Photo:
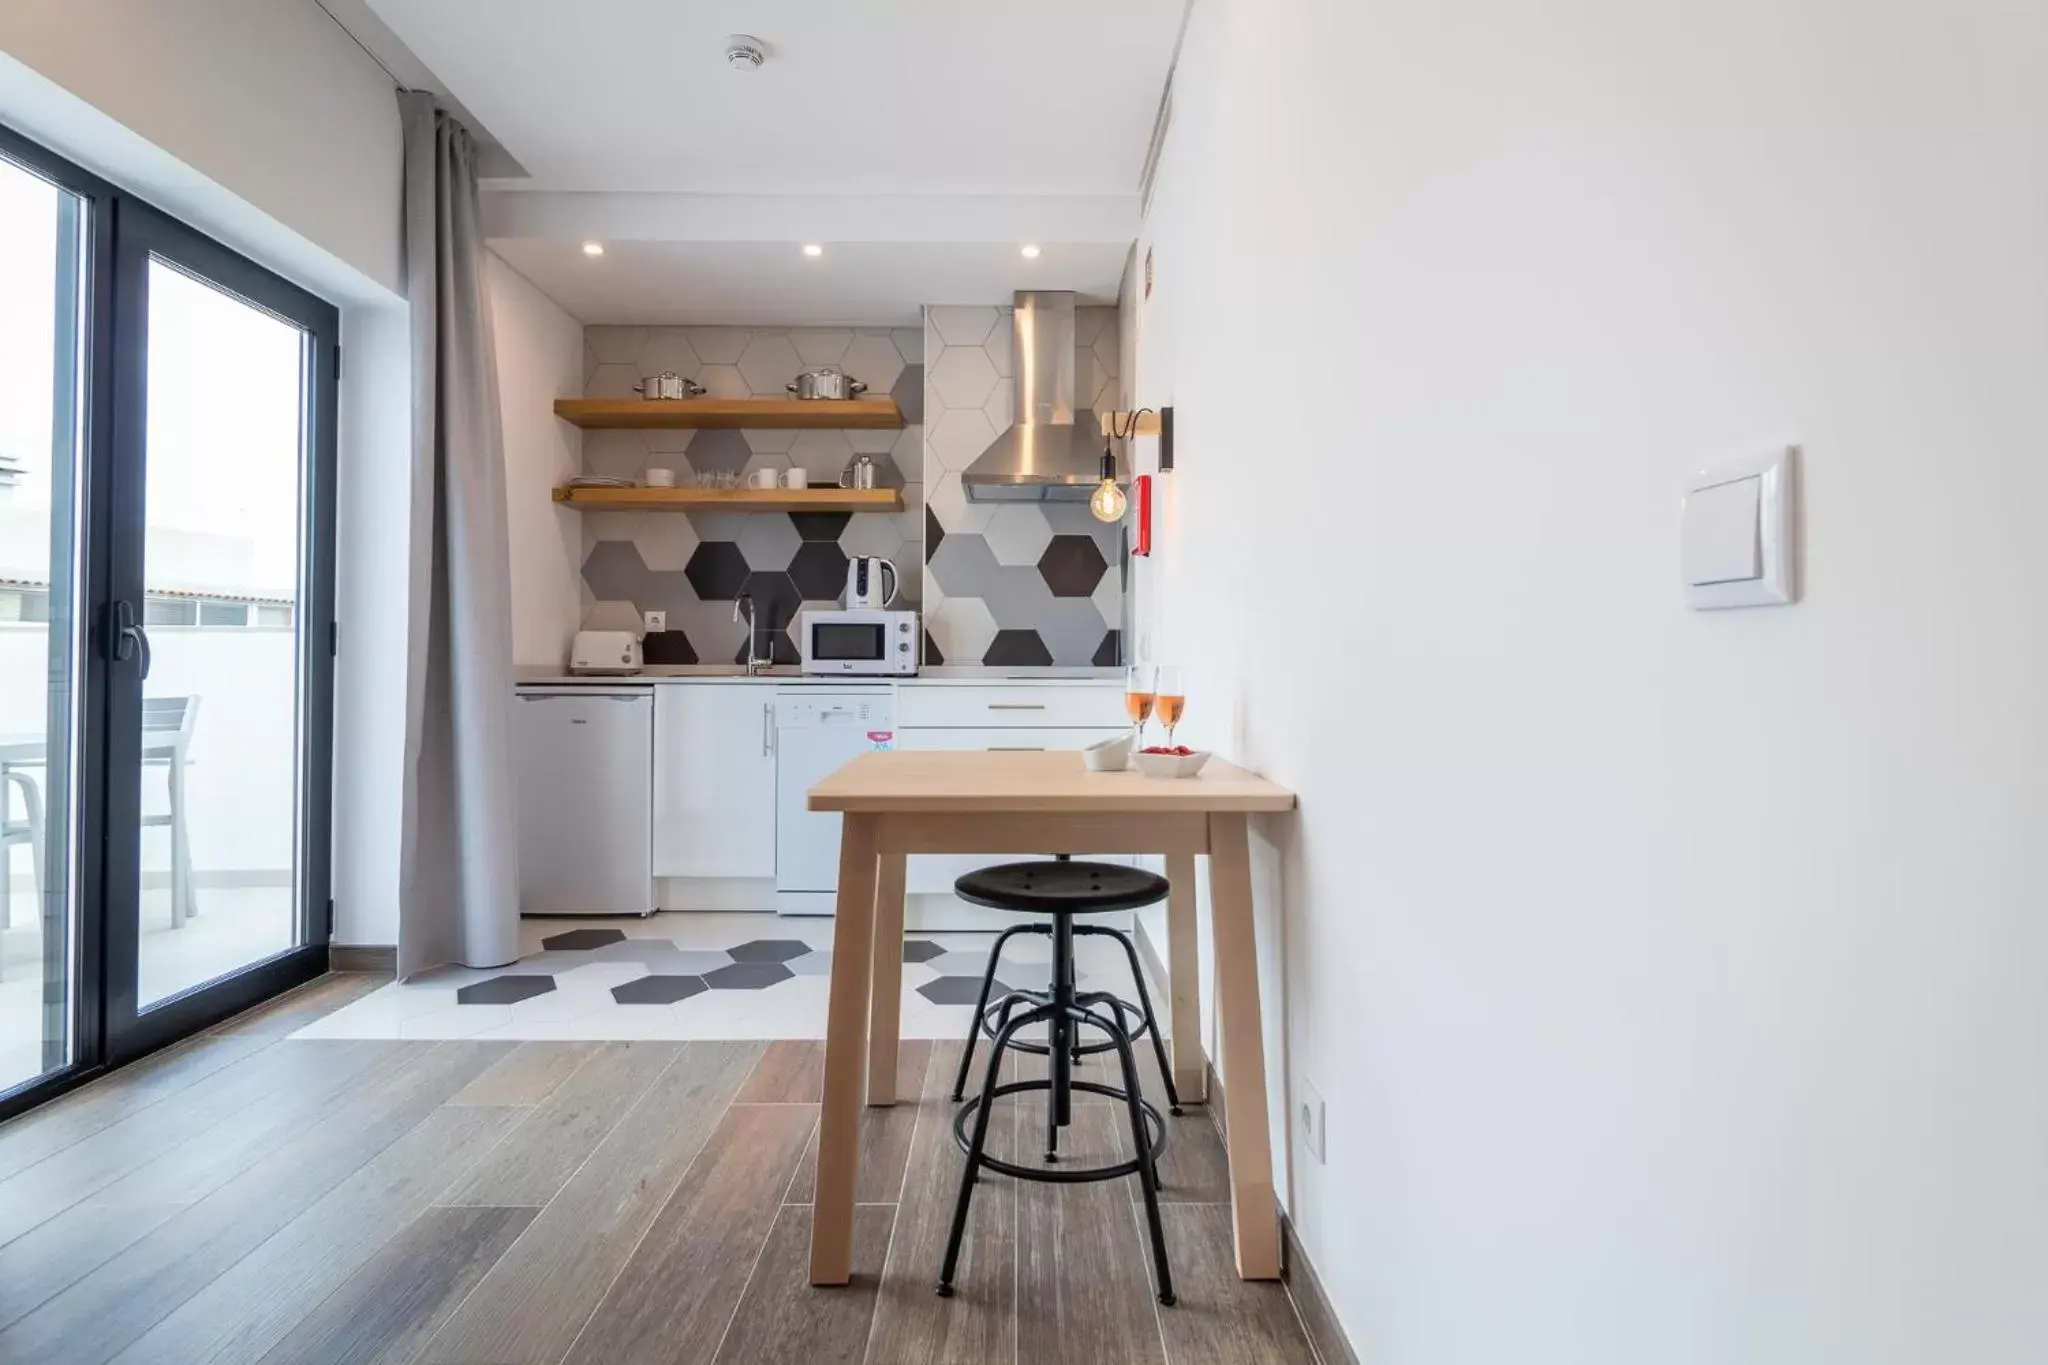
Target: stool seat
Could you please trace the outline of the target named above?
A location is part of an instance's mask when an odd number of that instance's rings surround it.
[[[1170,886],[1165,877],[1126,865],[1080,861],[1033,861],[998,865],[979,869],[957,878],[954,893],[968,902],[993,908],[1040,913],[1071,914],[1122,911],[1155,904],[1167,898]]]

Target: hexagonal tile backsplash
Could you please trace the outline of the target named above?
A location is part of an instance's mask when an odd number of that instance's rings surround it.
[[[875,393],[894,393],[911,425],[898,432],[715,430],[593,433],[585,443],[586,471],[638,480],[647,467],[670,468],[682,484],[702,471],[747,474],[762,468],[804,468],[813,484],[831,484],[856,453],[869,453],[880,465],[881,484],[904,489],[905,510],[898,514],[816,515],[584,514],[585,626],[638,630],[645,609],[666,610],[670,630],[684,632],[694,659],[713,663],[745,654],[744,628],[730,622],[730,601],[743,589],[754,597],[766,637],[761,647],[780,662],[797,661],[793,622],[802,605],[827,606],[842,594],[847,556],[877,553],[895,562],[902,576],[902,604],[914,606],[922,601],[924,537],[923,338],[919,328],[592,327],[585,330],[586,394],[626,394],[647,375],[672,370],[705,385],[714,395],[779,397],[800,368],[836,363]]]
[[[774,658],[795,662],[794,615],[805,605],[824,606],[839,596],[847,556],[876,553],[894,561],[903,577],[902,603],[925,611],[927,663],[1114,665],[1121,662],[1120,623],[1125,572],[1124,527],[1095,523],[1082,504],[975,505],[966,501],[957,473],[1011,423],[1014,386],[1009,306],[928,307],[922,328],[589,327],[585,331],[586,393],[625,394],[646,375],[674,369],[721,395],[779,397],[799,367],[832,362],[898,402],[909,425],[901,432],[592,432],[583,445],[588,472],[638,478],[648,466],[672,468],[683,483],[698,472],[804,468],[814,483],[829,483],[857,452],[877,459],[885,486],[902,486],[906,508],[899,514],[761,516],[584,514],[585,626],[637,629],[644,609],[665,609],[698,660],[721,661],[744,653],[744,629],[730,623],[731,595],[744,589],[754,595]],[[1083,307],[1077,314],[1076,401],[1098,411],[1126,405],[1118,371],[1118,320],[1114,307]]]

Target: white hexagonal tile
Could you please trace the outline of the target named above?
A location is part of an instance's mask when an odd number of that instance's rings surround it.
[[[787,429],[743,429],[741,434],[750,450],[756,453],[786,453],[794,443],[799,432]]]
[[[823,328],[796,328],[791,330],[789,337],[803,365],[810,367],[843,365],[847,352],[853,341],[851,329]]]
[[[854,336],[840,363],[851,377],[867,383],[867,396],[887,395],[895,384],[904,367],[904,362],[890,337],[885,333],[880,335],[862,334]]]
[[[906,365],[921,364],[926,354],[936,354],[935,350],[928,350],[925,329],[921,327],[892,329],[890,335],[902,361]]]
[[[744,398],[752,396],[748,383],[738,368],[731,364],[704,364],[696,376],[696,381],[706,389],[706,396],[717,398]]]
[[[1121,627],[1123,595],[1122,575],[1113,568],[1103,576],[1092,597],[1094,603],[1108,628],[1116,629]]]
[[[900,436],[900,431],[880,429],[852,429],[845,432],[845,436],[854,452],[875,455],[882,455],[891,452]]]
[[[997,309],[992,306],[932,306],[927,313],[927,319],[947,346],[981,346],[993,329],[997,320]]]
[[[1076,345],[1081,348],[1090,347],[1101,334],[1106,324],[1115,314],[1115,309],[1101,306],[1076,307]]]
[[[1035,566],[1051,539],[1051,529],[1041,509],[1036,504],[1008,504],[998,506],[983,533],[998,563],[1016,566]]]
[[[928,486],[927,505],[944,531],[950,534],[958,532],[977,533],[985,530],[998,504],[969,502],[956,472],[947,472],[935,483]]]
[[[997,385],[998,377],[984,349],[978,346],[948,346],[928,372],[929,388],[943,409],[980,409]]]
[[[848,555],[877,555],[894,559],[900,547],[902,539],[900,523],[894,515],[885,513],[860,513],[851,517],[839,538],[839,546]]]
[[[1104,331],[1097,337],[1091,349],[1109,376],[1116,377],[1119,372],[1120,350],[1120,333],[1115,327],[1105,327]]]
[[[632,539],[648,569],[659,571],[679,571],[684,569],[699,543],[699,538],[688,516],[669,513],[652,513],[644,516]]]
[[[601,512],[587,512],[583,514],[584,552],[587,559],[590,546],[599,541],[630,541],[636,537],[647,514],[638,512],[605,511]]]
[[[644,374],[656,374],[672,371],[687,378],[694,377],[702,363],[687,338],[686,330],[676,326],[649,329],[647,341],[640,353],[639,362]]]
[[[1015,423],[1015,383],[1013,379],[1000,379],[983,408],[993,429],[1000,433]]]
[[[738,361],[738,368],[754,396],[786,396],[786,386],[805,367],[794,346],[786,336],[776,333],[757,333],[749,343]]]
[[[685,329],[687,338],[702,363],[708,365],[731,365],[737,363],[752,335],[751,329],[740,327],[693,327]]]
[[[631,631],[638,633],[642,630],[643,622],[638,605],[629,601],[613,601],[599,600],[587,606],[583,615],[582,628],[588,630]]]
[[[977,663],[986,652],[997,631],[996,623],[981,598],[947,598],[925,616],[927,627],[948,663]]]
[[[942,469],[957,472],[966,468],[987,449],[997,434],[984,413],[977,408],[945,412],[928,428],[927,447],[931,457]]]
[[[798,434],[788,453],[791,465],[805,470],[813,484],[835,484],[854,454],[846,433],[838,430],[804,430]]]
[[[586,335],[583,350],[583,367],[582,372],[586,382],[591,374],[601,362],[597,358],[594,347],[591,346]]]
[[[651,463],[681,471],[689,466],[683,454],[689,447],[694,431],[688,428],[647,429],[640,433],[649,454]]]
[[[924,430],[922,426],[914,424],[903,429],[897,436],[890,449],[891,456],[909,485],[925,482],[925,451]]]
[[[635,386],[641,382],[641,376],[636,364],[626,363],[601,363],[591,373],[585,385],[586,396],[594,398],[636,398]]]
[[[584,433],[583,458],[586,471],[595,475],[640,480],[649,462],[649,453],[640,432],[629,430],[595,430]]]
[[[735,541],[750,570],[755,572],[787,570],[801,543],[800,536],[789,516],[781,515],[748,515]]]
[[[781,471],[792,467],[789,454],[783,451],[757,451],[752,454],[742,468],[742,475],[750,474],[759,469],[769,468]]]
[[[648,328],[633,326],[593,326],[585,328],[585,342],[599,364],[636,364],[648,337]]]
[[[998,310],[998,322],[983,343],[984,348],[998,375],[1007,377],[1014,376],[1014,364],[1013,347],[1014,341],[1013,308],[1006,307]]]

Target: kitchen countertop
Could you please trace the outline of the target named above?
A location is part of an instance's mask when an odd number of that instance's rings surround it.
[[[522,666],[515,669],[515,681],[520,685],[579,686],[609,686],[713,680],[784,684],[905,684],[935,683],[977,685],[1039,685],[1065,683],[1102,684],[1121,682],[1124,670],[1109,668],[938,666],[909,677],[841,676],[804,675],[796,667],[778,666],[760,674],[749,675],[738,665],[694,665],[649,665],[637,674],[596,676],[567,674],[560,667]]]

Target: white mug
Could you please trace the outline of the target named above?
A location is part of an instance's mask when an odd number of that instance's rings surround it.
[[[762,468],[752,471],[747,477],[748,487],[758,490],[772,490],[779,486],[779,471],[773,468]]]
[[[808,476],[807,471],[801,468],[793,467],[782,472],[782,486],[787,489],[804,489],[808,487]]]
[[[649,468],[644,471],[644,484],[650,488],[671,488],[675,486],[675,475],[673,470],[662,468]]]

